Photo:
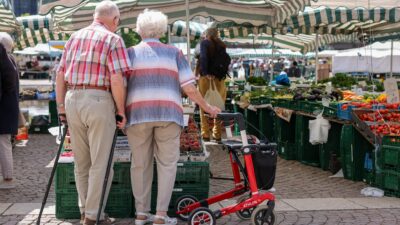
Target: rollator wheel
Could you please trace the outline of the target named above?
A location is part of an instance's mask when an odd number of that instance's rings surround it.
[[[256,207],[252,207],[254,208],[243,209],[235,212],[238,217],[242,220],[250,220],[251,218],[251,216],[253,212]],[[240,203],[244,201],[249,197],[245,195],[246,196],[242,196],[238,198],[237,203]]]
[[[275,223],[275,212],[272,210],[270,210],[269,206],[265,205],[259,205],[254,211],[252,215],[252,224],[255,225],[274,225]]]
[[[196,202],[198,202],[198,199],[195,197],[191,195],[184,195],[180,197],[179,197],[176,202],[175,207],[175,212],[181,211],[182,210],[186,207]],[[190,213],[191,212],[184,214],[177,214],[177,217],[182,220],[185,221],[187,221],[189,217]]]
[[[216,225],[216,219],[214,213],[209,209],[204,207],[200,207],[192,211],[191,215],[190,213],[188,224],[191,225]]]

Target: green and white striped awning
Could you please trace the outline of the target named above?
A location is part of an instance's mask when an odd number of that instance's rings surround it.
[[[253,48],[251,49],[241,49],[238,51],[232,52],[228,52],[228,54],[232,57],[242,57],[249,58],[268,57],[301,57],[305,56],[302,53],[298,52],[294,52],[290,50],[286,49],[271,49],[257,48]]]
[[[16,43],[19,49],[22,49],[28,47],[33,47],[37,45],[39,43],[48,43],[48,41],[59,40],[68,40],[70,36],[69,34],[63,33],[57,33],[50,31],[49,30],[45,28],[41,28],[36,30],[25,28],[22,32],[21,36],[17,39]]]
[[[51,30],[53,29],[53,23],[51,15],[50,14],[45,16],[37,15],[21,17],[17,17],[17,21],[24,26],[23,27],[23,28],[27,28],[37,30],[41,28],[45,28]]]
[[[17,30],[20,26],[17,21],[12,9],[11,5],[8,0],[0,0],[0,32],[7,32],[11,33]]]
[[[315,33],[324,34],[347,34],[355,32],[360,33],[366,33],[376,28],[400,22],[400,7],[392,8],[374,8],[369,10],[361,7],[351,9],[343,7],[334,8],[324,7],[320,7],[315,9],[308,8],[303,12],[299,13],[299,15],[293,15],[287,21],[287,25],[291,33],[298,34],[311,34]]]
[[[283,35],[279,34],[275,34],[274,36],[270,35],[262,35],[258,37],[248,38],[237,38],[233,39],[225,38],[224,41],[234,43],[251,43],[265,45],[270,46],[274,45],[275,47],[285,49],[289,49],[296,52],[301,52],[303,53],[316,50],[316,39],[315,35],[308,35],[302,34],[298,35],[290,34]],[[324,35],[319,35],[319,43],[318,47],[320,47],[334,43],[347,42],[355,42],[356,38],[356,34],[344,35],[333,35],[328,34]]]
[[[189,4],[190,18],[197,16],[212,17],[218,21],[232,21],[238,24],[249,23],[255,26],[259,26],[268,24],[272,26],[284,22],[286,18],[304,9],[305,6],[310,4],[310,0],[271,0],[267,1],[259,0],[215,0],[211,1],[201,0],[190,0]],[[88,0],[78,1],[76,5],[69,4],[70,0],[48,0],[42,2],[40,11],[45,14],[49,12],[53,15],[55,26],[61,31],[74,31],[82,28],[90,24],[93,19],[93,11],[99,0]],[[185,20],[186,16],[186,11],[185,0],[115,0],[120,10],[121,14],[122,26],[125,27],[134,28],[136,24],[136,18],[145,8],[162,10],[168,17],[170,24],[179,20]]]

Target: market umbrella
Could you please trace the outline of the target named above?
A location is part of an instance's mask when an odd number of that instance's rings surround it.
[[[268,1],[254,0],[189,0],[189,12],[190,18],[197,16],[212,17],[218,21],[232,21],[240,24],[248,22],[257,26],[268,24],[274,26],[284,22],[290,15],[295,14],[304,9],[305,6],[310,4],[310,0],[272,0]],[[70,4],[69,0],[50,0],[41,3],[40,10],[42,14],[52,13],[57,30],[70,31],[77,30],[86,26],[92,21],[93,11],[99,1],[95,0],[87,0],[79,1],[74,4]],[[134,28],[136,21],[137,15],[146,8],[162,10],[168,17],[170,23],[179,20],[186,20],[186,9],[185,0],[115,0],[121,12],[122,26],[127,27]]]
[[[7,0],[0,0],[0,32],[7,32],[11,33],[14,32],[19,29],[20,25],[16,19],[11,5],[9,1]]]

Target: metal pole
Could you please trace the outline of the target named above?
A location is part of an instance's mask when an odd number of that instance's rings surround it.
[[[315,64],[316,62],[315,69],[315,75],[316,83],[318,83],[318,70],[319,64],[318,59],[319,61],[318,57],[318,53],[319,41],[319,37],[318,30],[317,28],[315,43]]]
[[[271,56],[272,60],[272,68],[270,68],[271,70],[270,77],[270,81],[274,80],[273,79],[274,67],[274,43],[275,41],[274,32],[272,32],[272,48],[271,46],[272,52]]]
[[[190,29],[189,25],[190,27],[189,18],[189,0],[186,0],[186,23],[187,39],[187,56],[189,65],[191,68],[191,63],[190,46]]]
[[[390,65],[390,76],[392,79],[393,73],[393,53],[394,43],[392,38],[391,41],[391,50]]]

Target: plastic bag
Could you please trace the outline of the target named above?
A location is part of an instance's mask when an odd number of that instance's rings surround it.
[[[287,86],[291,85],[290,84],[290,80],[286,74],[281,74],[275,78],[276,84]]]
[[[209,88],[206,93],[204,97],[205,101],[211,105],[215,106],[219,108],[223,111],[225,110],[225,102],[222,98],[219,92],[217,91],[214,80],[210,80]]]
[[[323,113],[319,114],[315,120],[310,120],[309,123],[310,136],[309,140],[312,145],[322,144],[327,142],[329,133],[330,125],[329,121],[323,118],[321,114]]]

